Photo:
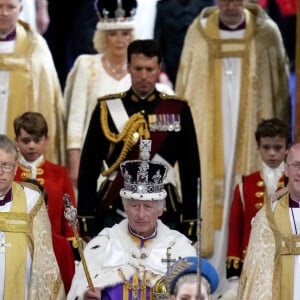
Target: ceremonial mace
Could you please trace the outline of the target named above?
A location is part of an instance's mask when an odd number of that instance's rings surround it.
[[[201,184],[200,177],[198,177],[197,182],[197,299],[200,300],[201,298]]]
[[[78,245],[78,249],[81,260],[84,270],[88,285],[91,290],[95,290],[94,286],[92,282],[91,278],[87,265],[83,252],[82,241],[79,236],[77,228],[78,223],[77,216],[77,209],[73,207],[68,194],[64,194],[63,198],[64,200],[64,215],[67,220],[72,228],[74,235]]]

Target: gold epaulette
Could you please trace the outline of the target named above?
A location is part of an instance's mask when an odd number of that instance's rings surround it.
[[[114,99],[124,98],[125,97],[127,93],[125,92],[119,92],[121,93],[109,94],[104,96],[97,99],[98,102],[100,103],[102,101]]]
[[[171,100],[182,101],[187,103],[188,101],[185,99],[181,97],[175,95],[171,95],[164,93],[159,93],[159,97],[164,100]]]

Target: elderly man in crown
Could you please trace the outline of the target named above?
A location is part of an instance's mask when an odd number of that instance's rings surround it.
[[[72,285],[67,299],[99,299],[106,300],[111,299],[146,300],[155,299],[154,292],[156,284],[164,277],[170,264],[181,257],[195,255],[195,249],[184,235],[175,230],[171,230],[158,219],[164,212],[166,192],[163,185],[163,180],[167,172],[167,166],[161,163],[150,161],[151,140],[142,140],[140,144],[140,160],[130,160],[123,162],[120,166],[124,181],[124,185],[120,192],[124,209],[127,217],[122,221],[110,228],[105,228],[86,245],[84,252],[86,266],[80,264],[73,279]],[[88,283],[86,273],[87,271],[92,282],[92,287]]]

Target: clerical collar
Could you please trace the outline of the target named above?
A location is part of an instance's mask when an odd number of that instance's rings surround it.
[[[150,102],[154,100],[155,100],[156,96],[155,98],[155,88],[152,93],[151,93],[147,96],[143,98],[138,96],[132,91],[131,97],[131,101],[132,100],[135,102],[145,101]]]
[[[289,207],[294,208],[299,208],[300,206],[300,202],[296,201],[292,199],[291,198],[289,195]]]
[[[0,206],[4,206],[4,205],[12,200],[12,189],[10,189],[6,194],[1,197],[0,198]]]
[[[13,31],[8,34],[4,35],[6,34],[0,34],[0,41],[10,41],[15,40],[16,36],[16,29],[13,30]]]
[[[229,31],[234,31],[241,30],[246,28],[246,20],[244,16],[243,18],[240,24],[239,24],[235,26],[229,26],[225,24],[219,19],[219,29]]]

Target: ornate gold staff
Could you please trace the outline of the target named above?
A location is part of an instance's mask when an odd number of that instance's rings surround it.
[[[78,245],[78,249],[81,260],[84,270],[88,285],[91,290],[95,290],[94,286],[92,282],[91,278],[87,265],[83,252],[82,241],[79,236],[78,233],[77,226],[78,222],[77,217],[77,209],[73,207],[68,194],[64,194],[63,198],[64,200],[64,215],[67,220],[72,228],[74,235]]]

